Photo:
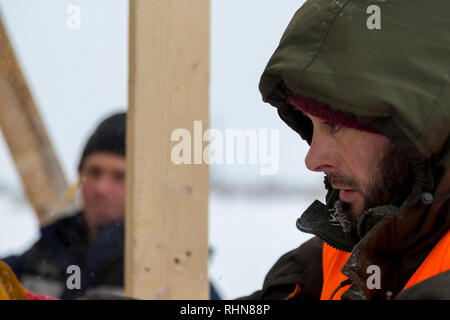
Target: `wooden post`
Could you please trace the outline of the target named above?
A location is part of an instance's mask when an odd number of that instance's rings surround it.
[[[62,214],[67,205],[64,195],[67,189],[67,183],[43,124],[13,50],[4,27],[0,19],[0,126],[21,178],[26,194],[42,225],[48,224]]]
[[[209,37],[210,5],[209,0],[131,0],[130,6],[129,91],[129,106],[127,128],[127,188],[125,290],[126,295],[142,299],[209,299],[209,290],[207,269],[208,251],[208,225],[207,221],[209,182],[208,164],[175,165],[171,160],[171,151],[176,143],[171,141],[171,134],[175,129],[182,128],[189,130],[194,141],[194,120],[202,121],[203,131],[209,128]]]

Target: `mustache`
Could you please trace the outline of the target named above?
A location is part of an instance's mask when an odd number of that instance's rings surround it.
[[[332,185],[335,188],[342,189],[344,188],[349,189],[353,189],[359,191],[361,191],[359,186],[356,182],[355,180],[348,176],[335,172],[331,173],[328,173],[327,176],[329,181]]]

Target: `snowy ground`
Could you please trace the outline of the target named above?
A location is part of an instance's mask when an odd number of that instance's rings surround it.
[[[299,245],[310,238],[310,235],[302,233],[295,227],[295,223],[300,214],[309,205],[308,199],[279,198],[259,199],[237,198],[224,197],[213,193],[210,198],[210,209],[209,234],[210,244],[214,251],[210,264],[210,277],[225,299],[232,299],[249,294],[261,288],[263,283],[264,277],[276,260],[283,254]]]
[[[20,200],[14,197],[0,193],[0,257],[4,257],[13,254],[19,254],[30,247],[39,237],[39,223],[35,214],[29,205],[21,199]]]

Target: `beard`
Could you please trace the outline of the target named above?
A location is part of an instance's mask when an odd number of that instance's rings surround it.
[[[355,213],[350,204],[337,199],[334,207],[339,209],[341,216],[346,216],[349,224],[355,226],[360,215],[370,208],[388,204],[394,204],[398,205],[405,200],[411,189],[414,176],[410,165],[406,158],[393,143],[389,143],[378,163],[374,163],[373,169],[373,173],[369,180],[367,187],[363,188],[351,177],[337,173],[330,173],[327,175],[329,180],[332,185],[346,186],[347,188],[356,190],[363,196],[363,209]]]
[[[384,155],[379,164],[379,171],[378,178],[373,176],[373,182],[369,184],[369,188],[368,193],[365,198],[365,204],[364,211],[373,207],[388,204],[393,204],[398,205],[405,200],[412,188],[414,177],[412,168],[407,159],[393,143],[390,143]]]

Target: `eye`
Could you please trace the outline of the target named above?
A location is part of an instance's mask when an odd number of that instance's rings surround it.
[[[99,168],[95,166],[91,166],[86,169],[86,176],[92,179],[96,179],[100,177],[102,174],[102,170]]]
[[[332,127],[334,132],[336,132],[342,127],[336,124],[333,124]]]
[[[331,128],[333,132],[335,132],[340,131],[338,130],[342,127],[340,126],[339,125],[327,122],[324,122],[325,124]]]

